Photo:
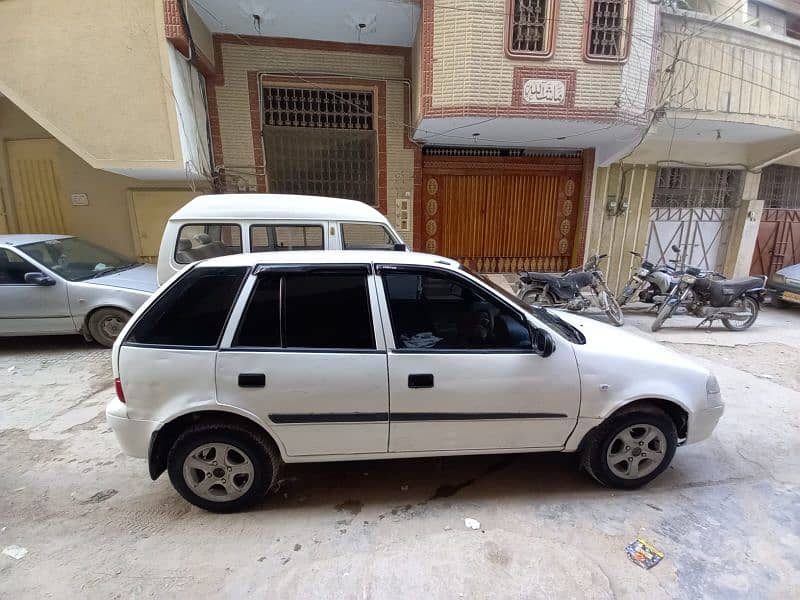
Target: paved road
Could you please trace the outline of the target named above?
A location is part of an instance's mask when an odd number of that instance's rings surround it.
[[[525,455],[307,465],[287,469],[279,491],[248,514],[222,516],[205,513],[183,502],[164,478],[151,483],[143,462],[122,456],[101,412],[112,394],[108,352],[85,344],[80,338],[0,340],[0,549],[16,544],[29,552],[19,560],[0,555],[0,596],[5,598],[88,597],[173,597],[179,593],[238,598],[247,593],[262,597],[392,598],[396,597],[489,598],[575,597],[797,597],[800,592],[800,431],[800,312],[766,309],[751,332],[696,331],[692,319],[672,319],[656,338],[681,352],[691,354],[718,373],[728,410],[712,440],[679,450],[671,468],[645,490],[625,493],[603,489],[577,470],[573,457],[562,455]],[[648,572],[627,561],[624,546],[642,536],[667,554],[663,562]],[[626,329],[649,336],[649,314],[628,313]],[[465,529],[464,517],[479,519],[481,530]]]

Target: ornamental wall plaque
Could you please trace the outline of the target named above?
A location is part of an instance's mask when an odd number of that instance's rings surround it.
[[[566,181],[565,186],[565,192],[567,196],[571,196],[574,194],[575,188],[575,184],[574,180],[570,179]]]
[[[433,236],[436,234],[437,228],[437,224],[435,220],[429,219],[426,223],[426,231],[429,236]]]
[[[432,177],[427,180],[427,190],[430,195],[435,195],[438,190],[438,181]]]
[[[572,201],[568,199],[565,199],[562,205],[562,212],[564,216],[568,216],[572,213],[573,205]]]
[[[426,205],[426,210],[428,215],[431,216],[435,215],[438,209],[438,201],[434,198],[429,198]]]
[[[432,238],[429,238],[426,242],[426,248],[427,252],[431,253],[435,253],[437,247],[436,240]]]
[[[560,231],[562,235],[563,236],[565,236],[569,233],[571,225],[569,219],[565,219],[561,222],[560,227]]]

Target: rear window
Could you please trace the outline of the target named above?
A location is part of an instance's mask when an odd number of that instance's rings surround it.
[[[252,252],[257,252],[289,250],[324,250],[324,245],[323,237],[324,233],[323,227],[319,225],[253,225],[250,229],[250,244]]]
[[[184,225],[180,228],[175,251],[175,261],[179,264],[186,264],[205,259],[219,256],[242,253],[241,229],[238,224],[205,223],[207,224],[192,224]]]
[[[342,237],[342,248],[349,250],[365,249],[386,250],[393,250],[396,242],[389,232],[383,225],[368,223],[344,223],[341,225]]]
[[[247,269],[243,267],[226,268],[222,267],[209,268],[199,267],[189,271],[157,299],[135,325],[127,338],[126,343],[163,346],[216,347],[228,316]]]

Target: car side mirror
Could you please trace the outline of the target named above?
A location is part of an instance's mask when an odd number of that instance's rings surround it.
[[[548,357],[555,351],[556,347],[555,343],[551,335],[545,330],[538,328],[531,328],[532,347],[534,352],[535,353],[543,357]]]
[[[56,281],[51,277],[43,273],[39,272],[29,272],[24,274],[24,280],[26,284],[30,284],[42,286],[52,286],[56,284]]]
[[[404,252],[408,249],[407,248],[406,244],[402,243],[395,243],[392,250],[397,251]]]

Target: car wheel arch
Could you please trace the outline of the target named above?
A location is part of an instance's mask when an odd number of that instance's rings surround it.
[[[152,433],[148,451],[148,461],[149,473],[152,480],[156,480],[167,469],[167,461],[170,449],[180,434],[188,428],[199,424],[228,425],[244,428],[260,438],[274,449],[276,453],[283,460],[285,454],[282,446],[274,435],[261,423],[254,419],[236,412],[216,409],[191,411],[177,416],[165,423],[157,430]]]
[[[589,439],[599,431],[607,423],[618,416],[634,412],[646,412],[655,410],[663,412],[674,422],[678,436],[679,441],[687,439],[689,412],[684,406],[674,400],[655,397],[648,398],[637,398],[615,407],[613,411],[602,417],[599,423],[585,434],[577,448],[577,452],[581,452]]]

